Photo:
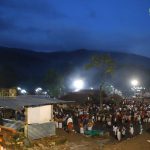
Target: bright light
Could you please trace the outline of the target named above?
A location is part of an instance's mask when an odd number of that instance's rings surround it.
[[[47,95],[47,92],[45,91],[43,92],[42,93],[42,94]]]
[[[16,89],[20,91],[22,89],[20,87],[16,87],[18,88]]]
[[[139,84],[138,80],[135,79],[131,81],[132,86],[137,86]]]
[[[43,91],[41,90],[43,89],[39,87],[35,89],[36,93]]]
[[[73,85],[76,90],[77,91],[83,89],[84,85],[84,84],[83,80],[79,79],[78,79],[74,81],[73,84]]]
[[[92,87],[89,89],[93,90],[95,88]]]
[[[21,94],[26,94],[28,92],[26,90],[22,89],[21,92]]]

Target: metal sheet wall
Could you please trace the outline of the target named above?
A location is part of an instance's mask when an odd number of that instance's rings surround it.
[[[55,122],[47,122],[49,123],[38,124],[34,124],[26,125],[25,132],[25,134],[29,139],[34,140],[32,139],[37,139],[45,137],[51,136],[56,134],[56,131]]]

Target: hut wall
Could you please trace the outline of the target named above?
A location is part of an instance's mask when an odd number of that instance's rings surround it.
[[[32,107],[27,108],[27,124],[42,123],[46,123],[50,121],[51,120],[52,120],[53,109],[52,105],[45,105],[47,106]]]
[[[55,122],[50,122],[46,123],[38,124],[34,124],[26,125],[25,128],[25,134],[30,140],[39,139],[44,137],[48,137],[56,134]]]

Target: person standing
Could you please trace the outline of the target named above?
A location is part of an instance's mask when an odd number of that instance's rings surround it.
[[[126,133],[126,129],[123,125],[122,129],[121,133],[122,131],[122,136],[125,137]]]
[[[71,116],[69,116],[69,118],[67,120],[67,126],[68,132],[72,132],[73,130],[73,120]]]
[[[131,136],[132,138],[134,134],[134,130],[133,125],[130,125],[130,126],[129,132]]]
[[[90,131],[91,131],[93,127],[94,123],[92,120],[89,120],[88,124],[87,124],[89,132]]]
[[[118,128],[115,124],[113,127],[113,131],[116,138],[117,135],[117,128]]]
[[[140,130],[139,134],[142,134],[143,132],[143,127],[141,123],[140,126]]]
[[[83,123],[81,121],[79,124],[80,129],[80,133],[83,134],[84,134],[84,130]]]
[[[117,137],[118,141],[121,141],[121,133],[119,127],[117,130]]]

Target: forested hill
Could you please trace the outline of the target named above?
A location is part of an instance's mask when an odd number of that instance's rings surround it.
[[[12,48],[0,47],[0,87],[8,87],[20,85],[31,86],[29,87],[37,86],[43,84],[44,79],[46,74],[47,74],[48,70],[53,70],[61,76],[65,76],[65,78],[69,77],[74,74],[80,74],[85,76],[85,78],[90,78],[88,74],[92,75],[90,80],[99,80],[94,78],[91,72],[87,73],[84,67],[87,62],[88,62],[92,55],[107,53],[103,51],[84,50],[84,49],[72,51],[48,52],[50,53],[42,52],[37,52],[28,50],[24,50]],[[150,59],[142,56],[131,54],[115,52],[107,52],[113,58],[116,63],[116,68],[113,77],[114,84],[122,84],[130,77],[136,76],[143,79],[143,83],[149,83],[150,67]]]

